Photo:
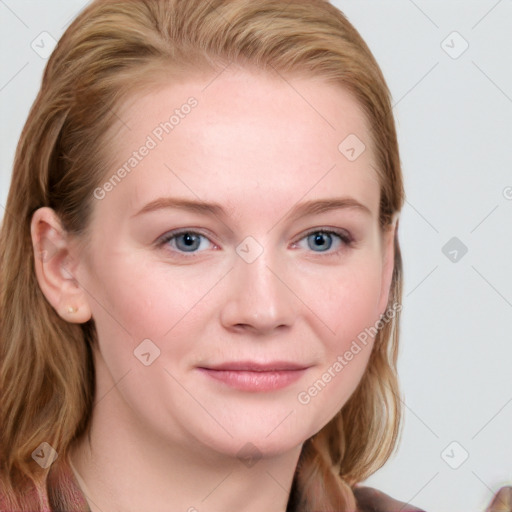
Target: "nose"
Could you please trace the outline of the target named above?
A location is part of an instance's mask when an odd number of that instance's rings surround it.
[[[291,272],[283,270],[284,261],[279,264],[266,248],[255,260],[250,263],[237,256],[235,261],[234,268],[229,274],[229,285],[226,291],[227,298],[221,312],[221,322],[227,330],[242,332],[247,331],[260,335],[270,334],[279,328],[283,329],[292,325],[297,314],[300,302],[293,292],[290,282]]]

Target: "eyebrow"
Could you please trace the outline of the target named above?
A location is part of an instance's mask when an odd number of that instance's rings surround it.
[[[180,209],[205,215],[212,214],[224,218],[228,216],[223,207],[217,203],[210,203],[179,198],[166,197],[162,197],[149,202],[131,218],[163,209]],[[312,200],[301,203],[292,208],[291,212],[287,214],[287,217],[297,217],[299,218],[311,215],[316,215],[333,210],[348,209],[362,212],[371,216],[372,212],[368,207],[351,197],[344,197],[340,198],[331,198],[320,200]]]

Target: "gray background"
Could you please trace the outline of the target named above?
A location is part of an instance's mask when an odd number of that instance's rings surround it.
[[[365,482],[398,499],[408,501],[431,512],[483,511],[494,493],[502,485],[512,485],[512,340],[509,332],[512,315],[512,91],[512,0],[449,1],[405,0],[339,0],[334,2],[348,17],[369,44],[383,70],[394,99],[407,197],[400,221],[400,237],[405,269],[405,286],[399,367],[404,398],[405,419],[400,448],[384,467]],[[87,1],[73,0],[0,0],[2,60],[0,86],[1,139],[0,216],[3,216],[15,147],[30,107],[38,91],[51,35],[56,40]]]

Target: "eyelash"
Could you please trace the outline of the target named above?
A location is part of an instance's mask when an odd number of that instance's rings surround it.
[[[350,248],[354,245],[355,241],[347,231],[341,230],[325,228],[316,228],[304,234],[298,241],[293,244],[295,246],[299,242],[307,238],[311,235],[317,233],[327,235],[335,235],[341,240],[342,246],[338,249],[333,251],[329,250],[319,252],[311,251],[322,256],[335,256],[345,249]],[[161,248],[172,240],[184,234],[199,235],[209,240],[208,236],[198,231],[194,231],[189,229],[178,229],[170,232],[164,235],[157,240],[157,246]],[[174,249],[172,249],[181,255],[189,255],[186,257],[197,257],[201,251],[190,252],[190,253]]]

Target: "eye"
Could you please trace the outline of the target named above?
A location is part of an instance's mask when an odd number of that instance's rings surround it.
[[[166,245],[171,245],[171,248],[179,252],[191,253],[202,252],[197,250],[201,247],[202,240],[209,240],[207,237],[197,232],[189,230],[182,230],[178,231],[173,231],[166,234],[157,241],[157,245],[160,247]]]
[[[354,241],[350,234],[344,230],[321,229],[312,230],[298,241],[306,240],[309,248],[316,252],[322,253],[326,252],[330,255],[335,254],[347,247],[353,245]],[[185,229],[168,232],[155,242],[158,247],[170,246],[172,251],[180,253],[197,254],[202,246],[203,250],[208,249],[208,242],[213,243],[204,235],[196,231]],[[331,251],[328,250],[336,243],[336,238],[338,243],[338,249]],[[294,246],[299,244],[295,242]]]
[[[306,240],[309,248],[316,252],[327,252],[330,254],[334,254],[340,252],[343,248],[351,246],[354,242],[351,236],[346,231],[342,230],[321,229],[317,229],[306,234],[300,241]],[[328,252],[333,244],[333,237],[338,240],[338,249]],[[315,250],[319,248],[319,251]]]

